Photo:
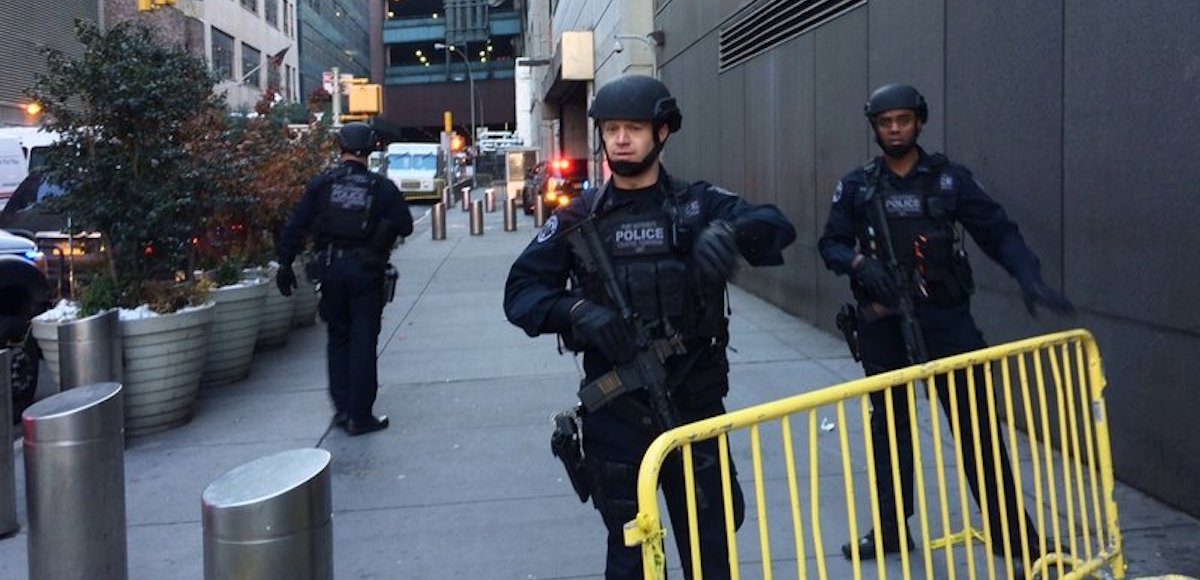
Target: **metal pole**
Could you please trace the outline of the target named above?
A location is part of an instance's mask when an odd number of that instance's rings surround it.
[[[332,97],[331,110],[333,118],[332,121],[332,126],[336,128],[342,126],[340,119],[341,99],[341,86],[340,71],[338,67],[333,67],[332,72],[334,84],[334,89]]]
[[[470,214],[470,235],[483,235],[484,231],[484,202],[480,200],[472,202]]]
[[[486,211],[489,213],[494,213],[496,210],[496,198],[495,191],[492,187],[486,190],[485,198],[486,200]]]
[[[452,185],[449,184],[449,180],[446,181],[448,185],[444,186],[442,193],[441,202],[444,205],[443,210],[453,204],[453,196]]]
[[[249,580],[333,580],[332,503],[329,468],[332,454],[322,449],[305,448],[282,452],[247,463],[233,469],[212,482],[202,493],[204,576],[206,580],[244,579]]]
[[[516,199],[510,198],[505,200],[504,223],[504,231],[517,231],[516,206]]]
[[[542,227],[546,220],[546,210],[544,198],[541,194],[540,195],[535,196],[535,200],[534,223],[535,227]]]
[[[464,213],[470,210],[471,198],[471,187],[467,186],[462,188],[461,209]]]
[[[28,557],[29,577],[37,579],[69,579],[100,578],[122,580],[127,578],[123,436],[124,417],[122,387],[119,383],[108,382],[78,387],[49,397],[29,407],[23,414],[24,440],[23,444],[28,518]]]
[[[443,203],[436,203],[433,207],[431,214],[431,234],[433,240],[446,240],[446,205]]]
[[[13,460],[13,449],[11,443],[13,441],[11,379],[12,358],[13,350],[3,348],[0,352],[0,411],[0,461],[0,538],[6,538],[19,530],[16,509],[16,484]]]
[[[109,381],[119,381],[123,379],[122,343],[118,310],[112,309],[95,315],[74,321],[60,324],[57,328],[60,375],[60,386],[62,390],[83,385]]]

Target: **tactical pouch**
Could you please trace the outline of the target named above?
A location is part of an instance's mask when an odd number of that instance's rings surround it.
[[[586,502],[591,495],[591,491],[584,463],[580,430],[577,420],[579,407],[556,414],[553,420],[555,427],[550,441],[552,454],[562,462],[572,486],[582,502]]]
[[[847,303],[842,306],[836,317],[836,326],[842,332],[853,359],[857,362],[862,360],[861,344],[859,339],[860,335],[860,319],[857,306],[853,304]]]

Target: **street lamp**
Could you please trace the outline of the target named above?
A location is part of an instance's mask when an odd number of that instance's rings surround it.
[[[478,169],[477,160],[478,153],[477,144],[475,108],[476,95],[473,74],[469,59],[463,52],[457,51],[455,46],[439,42],[434,44],[435,49],[456,53],[462,58],[467,68],[467,74],[469,82],[469,104],[471,124],[472,150],[476,153],[472,157],[472,186],[477,185],[477,173]]]

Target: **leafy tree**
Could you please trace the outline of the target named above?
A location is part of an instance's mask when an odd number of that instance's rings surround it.
[[[202,124],[224,105],[213,91],[215,80],[203,60],[192,56],[179,47],[160,43],[146,26],[132,22],[121,23],[107,32],[90,23],[76,22],[76,33],[85,50],[74,60],[55,49],[45,50],[49,68],[27,93],[44,107],[44,128],[60,133],[63,146],[49,155],[48,179],[63,186],[70,193],[55,200],[53,209],[72,216],[76,229],[98,231],[105,237],[110,254],[110,274],[117,287],[137,287],[150,280],[175,280],[179,272],[189,272],[190,246],[213,202],[211,179],[220,166],[202,164],[188,145],[188,138],[204,132]]]

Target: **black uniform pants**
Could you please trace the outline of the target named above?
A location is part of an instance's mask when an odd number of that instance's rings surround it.
[[[378,387],[376,361],[377,338],[381,328],[381,316],[384,303],[383,286],[384,265],[378,260],[348,257],[334,259],[327,267],[321,282],[320,315],[328,326],[327,357],[330,394],[336,409],[354,420],[365,420],[371,415]]]
[[[993,551],[1003,550],[1000,511],[987,399],[994,396],[987,388],[982,367],[974,371],[974,390],[969,387],[965,370],[955,373],[955,400],[958,412],[963,455],[958,458],[976,502],[980,504],[980,483],[986,491],[987,509]],[[970,313],[969,303],[953,307],[919,306],[917,313],[931,360],[987,347]],[[894,486],[892,475],[885,393],[871,393],[871,430],[877,480],[877,498],[880,508],[883,537],[895,539],[897,532]],[[890,317],[865,325],[862,332],[863,366],[869,376],[909,365],[897,317]],[[906,518],[913,515],[913,456],[907,393],[904,387],[891,388],[903,509]],[[1019,518],[1024,517],[1030,545],[1037,546],[1039,542],[1036,528],[1029,516],[1017,511],[1015,486],[1003,437],[998,443],[1001,481],[1004,490],[1010,541],[1015,553],[1020,554]],[[934,382],[942,409],[939,419],[947,426],[951,420],[951,395],[947,378],[941,375]],[[974,431],[969,415],[973,396],[978,415],[980,450],[979,456],[983,466],[982,481],[976,467],[976,457],[973,449]],[[997,424],[996,433],[1002,432]]]
[[[642,458],[654,436],[642,426],[635,426],[608,408],[584,416],[583,436],[586,467],[592,484],[594,506],[600,513],[607,530],[606,580],[642,579],[641,549],[624,546],[623,526],[637,515],[636,492],[637,474]],[[692,449],[696,480],[698,525],[704,579],[729,578],[724,510],[717,443],[714,439],[695,444]],[[683,469],[681,453],[676,451],[664,464],[660,481],[672,526],[672,533],[682,560],[685,578],[691,578],[691,560]],[[730,457],[732,503],[734,510],[735,528],[740,528],[744,518],[744,500]],[[689,422],[724,413],[724,406],[719,402],[699,410],[681,412],[681,420]]]

